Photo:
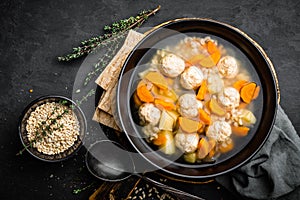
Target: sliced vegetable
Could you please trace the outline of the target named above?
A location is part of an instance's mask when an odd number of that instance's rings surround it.
[[[159,129],[161,130],[172,131],[173,129],[174,121],[172,117],[164,110],[163,109],[159,123]]]
[[[219,61],[221,57],[221,55],[219,51],[217,51],[212,54],[210,56],[214,63],[216,65]]]
[[[174,154],[176,149],[175,147],[175,143],[173,135],[174,134],[170,131],[163,131],[159,132],[162,133],[166,139],[166,140],[165,144],[159,146],[161,151],[166,154],[169,155]]]
[[[215,154],[216,152],[214,148],[209,152],[210,153],[206,156],[209,158],[212,158]]]
[[[204,138],[201,138],[198,144],[197,157],[198,159],[202,159],[206,157],[208,154],[210,150],[210,145],[206,138],[202,137]]]
[[[232,127],[232,131],[235,135],[243,137],[247,135],[248,135],[248,133],[250,129],[251,128],[249,128],[245,126],[232,126],[231,129]]]
[[[211,57],[212,56],[208,56],[204,58],[198,63],[202,66],[208,68],[210,68],[216,65],[214,61]]]
[[[197,158],[199,159],[203,159],[204,162],[210,162],[214,161],[213,156],[215,155],[215,151],[216,141],[214,139],[202,138],[201,139],[201,144],[200,141],[198,145]]]
[[[255,124],[256,122],[256,118],[254,114],[249,110],[245,109],[242,109],[241,111],[241,115],[239,116],[242,120],[243,124],[252,125],[250,124]]]
[[[208,89],[207,86],[207,82],[208,81],[204,80],[201,85],[199,89],[196,97],[197,99],[202,101],[203,100],[204,100],[206,94]]]
[[[249,83],[245,85],[241,88],[240,93],[241,98],[245,103],[249,104],[252,100],[254,96],[255,91],[257,86],[257,84],[253,82]]]
[[[174,110],[170,110],[172,111],[167,110],[166,112],[173,118],[174,122],[177,122],[177,120],[180,114],[176,111]]]
[[[174,84],[174,78],[168,77],[164,77],[166,81],[169,86]]]
[[[211,58],[216,66],[216,64],[217,64],[221,57],[221,54],[219,49],[215,43],[211,41],[208,41],[207,44],[207,49],[209,53]]]
[[[146,85],[143,85],[137,88],[137,95],[142,102],[146,102],[149,103],[154,101],[154,97],[149,90],[148,90]]]
[[[206,44],[207,49],[210,55],[211,54],[212,54],[216,52],[216,51],[220,51],[219,50],[215,43],[211,41],[207,41]]]
[[[188,63],[192,63],[190,64],[195,65],[199,64],[200,61],[206,57],[204,54],[199,54],[194,56],[188,60]]]
[[[233,142],[230,138],[230,140],[219,144],[218,147],[219,152],[222,153],[226,153],[232,150],[234,146]]]
[[[165,134],[164,134],[161,132],[160,131],[157,135],[157,138],[153,140],[153,144],[159,146],[164,145],[165,144],[167,139],[166,138]]]
[[[151,92],[152,92],[155,98],[156,98],[161,95],[160,93],[160,89],[155,85],[153,85],[152,89],[151,87]]]
[[[197,133],[202,134],[206,133],[205,132],[206,127],[204,123],[202,122],[200,122],[200,127],[197,132]]]
[[[169,89],[167,89],[163,90],[154,85],[151,89],[151,91],[155,98],[163,100],[170,102],[175,102],[178,98],[178,97],[174,91],[175,90]]]
[[[206,125],[210,125],[211,123],[211,119],[209,114],[202,109],[199,109],[199,117],[202,122]]]
[[[174,104],[170,102],[165,101],[160,99],[155,99],[154,102],[156,106],[157,107],[161,109],[162,111],[162,109],[171,110],[175,110],[176,108],[175,104]]]
[[[178,120],[179,125],[183,131],[189,133],[193,133],[198,132],[196,131],[202,127],[202,124],[197,121],[192,120],[185,117],[179,117]]]
[[[217,142],[213,139],[211,137],[208,141],[210,146],[210,149],[213,149],[215,147],[216,143]]]
[[[137,106],[138,107],[142,105],[142,103],[138,96],[137,97],[137,92],[134,92],[133,97],[133,99],[136,107]]]
[[[193,65],[193,64],[188,61],[185,61],[185,67],[189,67]]]
[[[145,78],[151,82],[158,87],[162,89],[167,89],[168,87],[167,81],[166,80],[164,76],[158,72],[152,71],[148,73],[145,76]]]
[[[238,109],[245,109],[248,105],[248,104],[241,101],[238,107]]]
[[[175,101],[179,98],[178,97],[174,90],[170,89],[166,89],[168,90],[164,90],[163,95],[164,95],[169,98],[170,98],[174,101]]]
[[[143,79],[138,83],[137,88],[138,88],[142,86],[146,86],[147,85],[146,82],[147,84],[146,80]]]
[[[260,86],[256,86],[256,88],[253,95],[252,99],[256,99],[258,97],[260,90]]]
[[[191,163],[195,163],[196,161],[196,157],[197,159],[196,154],[195,152],[191,153],[187,153],[186,155],[185,153],[183,157],[186,162]]]
[[[233,86],[236,90],[240,92],[241,88],[249,82],[245,80],[240,80],[236,81],[233,85]]]
[[[224,116],[226,113],[224,109],[219,105],[216,99],[211,99],[208,104],[208,106],[211,111],[212,112],[217,115],[220,116]]]

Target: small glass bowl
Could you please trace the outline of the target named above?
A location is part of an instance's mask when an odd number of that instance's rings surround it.
[[[66,97],[53,95],[43,96],[38,98],[30,103],[24,110],[20,118],[19,123],[19,132],[20,138],[24,148],[33,156],[38,159],[44,161],[52,162],[56,162],[64,160],[69,158],[75,154],[80,148],[82,146],[87,127],[87,123],[84,114],[81,109],[77,106],[75,102]],[[58,154],[50,155],[40,152],[35,148],[30,145],[30,141],[28,140],[26,128],[28,118],[29,118],[31,113],[39,106],[48,102],[59,102],[61,101],[67,101],[67,105],[72,105],[72,109],[76,116],[79,123],[80,128],[79,133],[76,140],[73,145],[64,151]]]

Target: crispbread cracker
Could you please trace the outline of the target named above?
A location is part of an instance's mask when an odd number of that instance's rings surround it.
[[[97,107],[93,117],[93,120],[98,122],[115,130],[120,131],[121,131],[121,130],[116,123],[113,116],[101,110]]]
[[[109,88],[107,89],[109,90],[104,91],[103,95],[102,95],[98,105],[98,108],[110,114],[111,115],[113,115],[111,105],[112,107],[112,99],[111,99],[113,94],[111,93],[114,92],[114,89],[117,83],[116,81],[113,85],[112,83]]]
[[[144,35],[135,31],[130,30],[125,40],[124,44],[97,79],[96,82],[100,87],[104,89],[104,90],[94,114],[93,120],[118,131],[121,131],[114,119],[113,114],[112,104],[112,100],[114,93],[114,89],[117,84],[120,72],[125,61],[127,57],[136,44],[144,37]]]
[[[108,90],[111,84],[115,83],[118,80],[121,69],[128,55],[134,47],[144,36],[144,35],[135,31],[131,30],[130,30],[122,47],[121,48],[108,65],[98,78],[97,77],[96,83],[105,90]]]

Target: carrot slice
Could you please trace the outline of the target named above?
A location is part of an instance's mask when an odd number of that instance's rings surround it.
[[[158,146],[163,145],[165,144],[167,139],[166,140],[165,134],[159,132],[157,135],[159,136],[157,138],[153,140],[153,144]]]
[[[142,103],[138,96],[137,97],[137,92],[134,92],[133,97],[134,102],[137,107],[141,106],[142,104]]]
[[[260,86],[257,86],[254,92],[252,99],[256,99],[258,97],[260,90]]]
[[[206,45],[207,43],[207,49],[209,53],[209,54],[213,54],[214,52],[219,51],[219,50],[215,43],[211,41],[207,41]]]
[[[218,149],[220,153],[226,153],[232,150],[234,146],[233,142],[231,139],[229,143],[222,143],[218,145]]]
[[[240,92],[241,88],[249,82],[245,80],[240,80],[236,81],[233,85],[233,86],[236,90]]]
[[[237,127],[235,126],[230,127],[232,128],[232,131],[235,135],[243,137],[247,135],[248,135],[248,133],[250,129],[251,128],[249,128],[245,126],[237,126]]]
[[[201,121],[204,121],[202,122],[206,125],[210,125],[211,123],[211,119],[208,113],[203,110],[204,109],[199,109],[199,111],[200,117],[199,117]]]
[[[209,152],[208,157],[211,158],[215,155],[215,149],[213,149]]]
[[[247,103],[241,102],[240,101],[240,105],[239,103],[238,109],[244,109],[249,105]]]
[[[188,61],[185,61],[185,67],[189,67],[193,65],[193,64]]]
[[[221,57],[221,53],[218,51],[217,51],[212,54],[210,56],[214,63],[216,65],[219,61]]]
[[[211,41],[208,41],[207,44],[207,49],[209,53],[212,60],[213,60],[214,64],[217,64],[221,57],[221,54],[219,49],[215,43]]]
[[[206,94],[208,89],[207,86],[207,82],[208,81],[204,80],[201,85],[201,86],[198,91],[196,98],[199,100],[204,100],[204,98]]]
[[[200,159],[201,159],[205,158],[208,154],[210,150],[209,146],[210,147],[209,141],[208,143],[207,139],[203,138],[201,138],[198,144],[197,158]]]
[[[175,110],[176,108],[176,107],[173,103],[164,101],[164,100],[159,99],[155,99],[154,101],[155,105],[159,108],[162,108],[168,110]]]
[[[255,91],[257,86],[256,83],[252,82],[250,83],[249,83],[245,85],[241,88],[240,93],[241,98],[245,103],[249,104],[253,98]]]
[[[154,101],[154,98],[150,91],[147,89],[146,85],[143,85],[137,88],[137,95],[142,102],[146,102],[149,103]]]

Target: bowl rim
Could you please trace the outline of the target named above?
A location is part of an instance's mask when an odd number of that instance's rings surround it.
[[[143,154],[139,148],[135,145],[130,136],[127,132],[125,123],[122,119],[122,116],[120,106],[120,90],[122,81],[119,81],[117,89],[117,104],[118,118],[127,138],[136,151],[147,161],[156,167],[160,168],[163,171],[169,174],[185,178],[209,178],[221,175],[229,172],[243,165],[249,161],[261,148],[264,144],[268,138],[272,130],[275,121],[277,108],[280,101],[280,93],[278,81],[275,69],[271,61],[261,46],[251,38],[244,32],[237,28],[222,22],[206,18],[177,18],[179,19],[170,20],[158,25],[146,32],[146,36],[136,45],[128,56],[123,65],[123,66],[120,76],[121,78],[129,61],[132,56],[139,46],[152,35],[161,29],[165,27],[179,22],[190,21],[194,20],[199,21],[213,23],[222,26],[239,35],[242,39],[247,41],[254,47],[257,53],[261,55],[265,63],[268,67],[270,71],[270,76],[272,77],[272,81],[274,85],[275,94],[274,98],[275,104],[273,117],[271,121],[269,129],[266,135],[259,145],[248,157],[236,164],[232,167],[218,173],[211,174],[209,175],[191,176],[184,174],[178,174],[161,167],[145,156]],[[127,123],[132,123],[131,121]]]
[[[71,157],[76,153],[79,151],[79,150],[83,145],[85,137],[87,130],[87,123],[86,118],[83,111],[82,110],[74,101],[67,97],[60,95],[44,95],[39,97],[38,97],[30,102],[25,108],[22,112],[19,118],[18,123],[18,129],[19,135],[22,145],[26,150],[26,151],[34,157],[42,161],[51,162],[57,162],[69,159]],[[83,125],[83,134],[81,138],[80,137],[80,142],[78,146],[73,152],[66,156],[59,159],[52,159],[54,160],[42,158],[40,157],[30,150],[30,148],[25,148],[26,145],[24,140],[23,139],[22,135],[26,134],[21,131],[22,123],[22,122],[25,116],[25,115],[29,110],[31,108],[37,103],[43,100],[50,99],[52,99],[51,98],[59,100],[59,99],[64,100],[66,100],[76,107],[75,108],[80,112],[78,112],[80,116],[83,120],[82,124],[79,121],[80,125],[80,126]],[[48,155],[41,152],[41,154],[48,156]],[[73,146],[73,145],[67,149],[65,150],[67,150]],[[76,113],[76,117],[78,117]]]

